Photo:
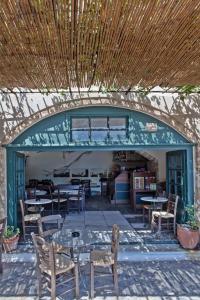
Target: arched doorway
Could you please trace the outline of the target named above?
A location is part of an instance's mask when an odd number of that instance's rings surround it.
[[[24,185],[24,157],[21,152],[33,152],[39,151],[43,152],[78,151],[152,151],[160,150],[168,152],[167,179],[168,191],[176,188],[175,192],[179,190],[181,194],[183,205],[190,202],[193,197],[193,170],[192,166],[193,160],[192,150],[193,144],[172,128],[164,123],[144,113],[136,111],[114,107],[96,107],[91,107],[81,108],[65,111],[46,118],[38,122],[23,132],[7,146],[7,177],[8,223],[16,225],[17,221],[17,209],[19,197],[23,197]],[[180,184],[176,183],[171,186],[175,176]],[[181,175],[178,165],[181,165]]]

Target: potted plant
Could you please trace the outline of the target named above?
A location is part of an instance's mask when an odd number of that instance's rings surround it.
[[[14,226],[7,226],[7,227],[4,232],[3,239],[3,244],[5,252],[9,252],[16,249],[18,244],[19,236],[20,231],[19,228],[14,228]]]
[[[183,224],[178,224],[177,227],[177,237],[182,247],[186,249],[195,249],[197,246],[199,242],[199,227],[200,223],[197,219],[194,205],[193,206],[187,207],[186,206],[185,213],[185,223]]]

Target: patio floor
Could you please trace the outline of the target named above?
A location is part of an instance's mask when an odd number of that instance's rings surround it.
[[[167,261],[157,262],[156,261],[150,262],[120,263],[118,268],[119,278],[119,294],[123,300],[125,296],[130,296],[126,299],[136,299],[151,300],[160,299],[164,300],[175,299],[194,299],[199,299],[200,291],[200,261],[196,261],[165,262]],[[21,296],[19,297],[37,296],[36,286],[37,282],[34,264],[28,263],[11,263],[9,264],[4,264],[4,270],[3,275],[0,275],[0,299],[6,299],[10,296]],[[115,295],[113,289],[112,278],[109,273],[105,275],[101,274],[101,270],[99,268],[95,278],[95,285],[96,297],[103,297],[100,299],[112,299],[110,297]],[[81,299],[88,299],[89,283],[89,266],[88,265],[81,267],[80,282],[80,293]],[[68,291],[61,296],[57,298],[61,300],[74,299],[73,291],[71,290],[70,286],[65,285],[63,290],[58,288],[58,294],[62,291]],[[48,299],[44,296],[48,296],[44,288],[44,295],[43,299]]]

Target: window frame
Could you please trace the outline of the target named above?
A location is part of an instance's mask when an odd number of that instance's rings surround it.
[[[89,140],[87,141],[83,141],[83,143],[103,142],[103,140],[101,141],[96,140],[92,140],[92,131],[107,131],[107,136],[106,141],[107,139],[108,143],[112,142],[110,134],[110,132],[114,131],[116,132],[117,131],[121,132],[121,131],[125,132],[125,137],[124,141],[128,139],[128,116],[85,116],[71,116],[70,123],[70,141],[73,143],[77,143],[78,141],[73,140],[73,131],[88,131],[89,133]],[[77,129],[78,128],[73,129],[72,124],[73,119],[88,119],[89,127],[90,128],[83,129],[85,128]],[[110,119],[118,119],[120,118],[125,120],[125,128],[123,129],[116,129],[110,128]],[[98,118],[107,119],[107,128],[95,128],[91,126],[91,119],[96,119]],[[114,140],[115,143],[118,140]]]

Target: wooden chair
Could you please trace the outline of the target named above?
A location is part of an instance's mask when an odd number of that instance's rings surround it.
[[[163,226],[167,226],[167,230],[170,227],[168,226],[173,225],[173,231],[175,236],[176,234],[176,221],[177,207],[179,199],[179,195],[175,196],[175,201],[174,201],[172,196],[171,195],[167,203],[167,210],[165,211],[154,211],[152,212],[151,231],[152,229],[152,232],[156,225],[158,226],[158,230],[157,233],[160,237],[162,225]],[[174,222],[170,223],[171,219]],[[165,220],[165,223],[163,223],[163,220]]]
[[[162,210],[162,208],[163,204],[161,203],[155,204],[151,203],[153,204],[144,204],[142,208],[143,208],[143,222],[144,224],[146,215],[148,216],[148,220],[149,224],[151,223],[152,213],[152,211],[158,211]],[[164,191],[160,192],[156,192],[156,197],[166,197],[166,192]]]
[[[38,229],[39,235],[47,241],[51,241],[52,235],[58,231],[61,230],[61,225],[63,221],[63,219],[61,215],[50,215],[48,216],[42,217],[37,220],[38,224]],[[62,246],[55,243],[54,244],[54,249],[56,253],[61,253],[66,255],[71,258],[72,256],[73,258],[73,251],[71,248]],[[55,227],[50,229],[45,230],[45,224],[47,227],[49,223],[50,224],[52,225],[53,222],[55,225]]]
[[[20,200],[20,204],[22,219],[23,235],[23,237],[25,241],[26,233],[26,228],[33,227],[33,225],[30,225],[30,223],[35,223],[35,227],[37,227],[37,221],[41,216],[41,215],[37,213],[29,214],[25,214],[25,208],[24,201],[20,199],[19,202]],[[26,225],[27,222],[29,225]]]
[[[56,232],[61,229],[61,225],[63,221],[63,220],[62,216],[58,214],[59,215],[50,215],[42,217],[41,217],[37,220],[38,226],[38,231],[40,236],[44,238],[50,236]],[[55,225],[55,227],[50,229],[45,230],[45,224],[50,224],[54,223]]]
[[[42,276],[44,276],[47,281],[48,285],[48,289],[50,290],[51,294],[51,300],[56,300],[56,289],[59,285],[63,285],[67,281],[63,281],[57,284],[56,280],[61,275],[70,271],[74,274],[75,284],[75,295],[78,300],[79,294],[79,286],[78,265],[72,260],[67,258],[63,255],[55,252],[54,243],[47,243],[43,238],[32,233],[32,237],[36,252],[37,263],[36,267],[37,267],[38,291],[39,298],[41,297],[42,287]]]
[[[112,230],[112,240],[111,249],[110,251],[102,250],[92,250],[90,254],[90,258],[91,280],[91,286],[90,290],[91,298],[94,298],[94,271],[95,267],[101,266],[102,267],[107,267],[111,266],[116,295],[118,296],[118,285],[117,264],[118,248],[119,244],[119,227],[115,224],[114,223]]]
[[[0,219],[0,273],[4,272],[3,271],[2,260],[2,250],[3,240],[3,236],[5,228],[6,222],[6,218],[2,218],[4,219]]]
[[[84,189],[81,185],[81,187],[79,187],[78,194],[76,195],[71,196],[68,198],[69,210],[77,210],[79,214],[80,212],[81,206],[83,209],[84,193]],[[73,206],[70,205],[72,204]]]
[[[66,206],[66,211],[68,214],[68,198],[65,194],[60,192],[60,188],[58,186],[57,188],[57,192],[58,190],[57,194],[54,194],[54,195],[51,193],[53,204],[56,203],[58,208],[59,213],[61,209],[61,206],[65,204]],[[54,207],[53,210],[54,212]]]
[[[26,207],[27,212],[34,213],[39,213],[43,211],[44,209],[44,207],[34,206],[27,205],[27,209]],[[27,199],[25,198],[30,199],[36,199],[36,189],[35,187],[33,188],[27,188],[26,190],[26,194],[28,196],[24,198]]]

